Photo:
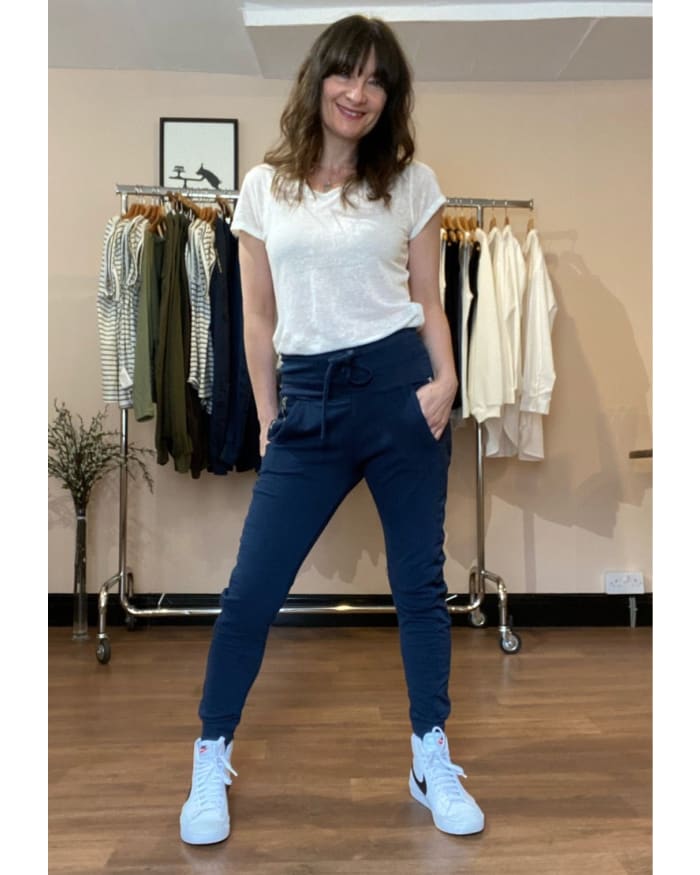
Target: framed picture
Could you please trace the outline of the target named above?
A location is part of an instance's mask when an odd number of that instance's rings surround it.
[[[238,190],[238,123],[236,119],[168,118],[160,117],[160,185],[166,187],[214,190]]]

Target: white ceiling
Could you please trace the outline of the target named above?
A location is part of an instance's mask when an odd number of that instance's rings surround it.
[[[145,69],[218,73],[291,79],[312,42],[327,23],[354,12],[380,16],[391,23],[402,42],[418,81],[538,81],[652,79],[652,3],[631,0],[550,2],[546,0],[427,0],[420,2],[386,0],[376,5],[353,4],[337,0],[267,0],[261,3],[244,0],[48,0],[48,54],[49,68]]]

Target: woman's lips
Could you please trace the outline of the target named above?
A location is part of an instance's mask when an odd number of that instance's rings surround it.
[[[341,114],[346,117],[355,120],[363,117],[365,113],[363,112],[352,110],[337,104],[336,105]]]

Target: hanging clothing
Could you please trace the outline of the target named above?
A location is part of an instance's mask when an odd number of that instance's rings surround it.
[[[458,397],[460,406],[459,417],[464,420],[470,416],[470,405],[468,393],[468,382],[469,330],[474,296],[470,280],[470,262],[475,250],[470,235],[466,235],[460,246],[460,257],[461,305],[459,317],[460,321],[459,341],[460,340],[458,377],[459,381]]]
[[[457,423],[470,416],[484,425],[484,452],[486,457],[518,457],[529,460],[543,458],[542,416],[548,406],[554,379],[551,333],[556,307],[537,232],[527,237],[528,262],[510,224],[506,223],[502,230],[495,226],[487,234],[480,228],[466,235],[459,247],[459,259],[454,259],[456,245],[445,228],[441,230],[439,286],[458,368],[458,390],[453,409],[452,422]]]
[[[500,346],[502,359],[503,403],[510,404],[514,402],[516,382],[510,336],[512,331],[514,307],[510,289],[507,282],[505,259],[505,249],[502,231],[495,225],[487,234],[492,268],[494,289],[498,314],[498,323],[500,338]]]
[[[204,469],[220,474],[234,470],[243,471],[259,468],[259,425],[244,353],[242,303],[237,241],[220,218],[216,226],[199,218],[191,219],[189,213],[169,211],[152,231],[150,218],[140,212],[128,219],[117,215],[109,219],[105,231],[98,283],[97,308],[104,402],[133,408],[136,421],[156,420],[154,440],[158,464],[166,464],[171,456],[176,471],[198,478]],[[214,406],[214,327],[222,357],[218,373],[214,436],[210,442],[210,421]],[[217,271],[219,290],[212,290],[219,249],[227,263]],[[215,322],[212,310],[212,293],[217,300],[222,319]],[[214,460],[209,467],[210,451]]]
[[[557,306],[537,230],[532,228],[527,235],[523,251],[527,267],[527,286],[525,298],[524,345],[523,373],[518,455],[521,460],[536,461],[544,458],[544,447],[542,419],[549,411],[553,387],[556,379],[551,338],[552,330],[557,311]]]
[[[459,242],[448,240],[444,252],[444,266],[445,284],[444,303],[443,307],[449,325],[455,370],[459,382],[461,371],[460,361],[461,347],[461,307],[462,287],[461,264],[461,247]],[[451,408],[455,409],[461,405],[461,392],[457,391]]]
[[[440,232],[440,244],[439,267],[439,290],[441,305],[444,307],[446,287],[445,264],[445,257],[448,238],[447,232],[445,228],[441,227]]]
[[[472,333],[470,339],[468,370],[468,392],[471,414],[479,423],[501,415],[504,399],[503,355],[501,347],[501,329],[487,236],[482,229],[477,229],[472,233],[481,250],[478,265],[477,281],[478,295],[472,307],[476,304]]]
[[[469,287],[472,298],[467,324],[468,336],[468,342],[470,343],[472,337],[476,314],[476,307],[478,295],[478,278],[479,264],[481,253],[481,245],[473,233],[470,238],[471,247],[469,255],[468,274]]]
[[[194,219],[190,224],[188,230],[188,239],[185,251],[185,261],[188,283],[191,319],[190,351],[189,362],[188,382],[194,389],[202,405],[207,413],[211,413],[212,402],[211,398],[213,379],[213,355],[211,345],[211,326],[210,285],[212,272],[216,259],[215,230],[210,224],[200,219]]]
[[[497,291],[507,354],[504,361],[506,371],[505,394],[506,400],[500,417],[488,420],[486,426],[485,454],[489,457],[508,457],[517,455],[519,439],[520,398],[522,379],[521,327],[523,297],[526,281],[526,270],[522,252],[509,224],[502,231],[494,227],[488,236],[491,241]]]
[[[161,296],[158,355],[156,361],[156,386],[157,408],[155,442],[158,464],[166,465],[171,455],[177,472],[185,473],[189,470],[193,451],[193,442],[188,432],[186,384],[189,342],[185,343],[185,331],[189,318],[189,306],[187,298],[187,280],[184,258],[184,249],[187,241],[188,221],[183,214],[171,213],[166,216],[166,231],[163,261],[163,282]]]
[[[259,424],[244,352],[242,296],[238,255],[238,240],[231,234],[227,225],[218,218],[215,230],[216,262],[213,269],[210,290],[213,364],[212,405],[209,427],[209,471],[221,475],[233,470],[244,471],[259,467]]]
[[[97,302],[103,396],[105,403],[118,403],[121,408],[130,408],[133,404],[133,385],[137,316],[140,281],[140,256],[147,221],[139,214],[130,220],[115,216],[108,222],[105,234],[98,286]]]
[[[144,236],[141,261],[141,281],[136,331],[133,398],[134,414],[137,421],[145,421],[154,418],[156,411],[155,370],[159,328],[160,294],[162,279],[164,239],[146,228]]]

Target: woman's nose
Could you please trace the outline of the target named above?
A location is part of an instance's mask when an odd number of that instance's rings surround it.
[[[348,97],[355,103],[363,103],[366,97],[364,82],[360,79],[355,79],[350,82],[348,93]]]

